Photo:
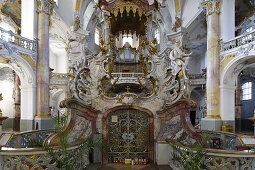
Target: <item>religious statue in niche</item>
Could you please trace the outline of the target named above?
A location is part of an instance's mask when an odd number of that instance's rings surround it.
[[[192,53],[187,54],[182,51],[180,44],[180,40],[176,41],[175,45],[172,51],[170,51],[169,57],[171,65],[171,71],[174,76],[175,76],[181,71],[184,78],[184,80],[188,80],[188,78],[186,74],[186,67],[188,63],[189,57]]]

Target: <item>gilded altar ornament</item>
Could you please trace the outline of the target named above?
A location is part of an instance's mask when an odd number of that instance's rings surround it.
[[[140,99],[135,94],[127,93],[129,94],[120,95],[122,96],[118,99],[118,103],[120,103],[124,105],[132,105],[140,102]]]
[[[114,16],[116,20],[119,12],[121,15],[121,17],[123,17],[123,13],[126,9],[126,11],[128,15],[131,9],[133,12],[134,13],[138,12],[139,18],[141,20],[142,15],[145,14],[146,11],[142,8],[141,8],[138,6],[134,4],[129,3],[131,2],[125,2],[127,3],[122,3],[117,7],[112,9],[112,11],[111,11],[114,15]]]
[[[220,14],[220,1],[218,0],[205,0],[207,1],[203,1],[201,4],[206,12],[207,17],[208,16],[214,14],[212,13]]]
[[[35,67],[35,62],[31,57],[30,55],[23,53],[19,53],[22,58],[25,59],[32,68],[34,71]]]
[[[99,41],[100,49],[100,50],[104,56],[109,50],[107,46],[109,45],[107,44],[103,41],[102,36]]]
[[[68,74],[68,76],[72,79],[76,78],[75,77],[75,75],[73,74]]]
[[[53,11],[53,9],[55,5],[55,1],[53,0],[37,0],[37,12],[40,13],[44,13],[48,15],[51,15]]]
[[[149,44],[149,45],[148,49],[150,54],[154,55],[158,53],[158,50],[156,46],[158,43],[156,38],[154,38]]]

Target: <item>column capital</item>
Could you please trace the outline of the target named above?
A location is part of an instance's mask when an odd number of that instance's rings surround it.
[[[48,15],[52,15],[51,14],[55,5],[55,1],[53,0],[37,0],[37,12],[40,13],[44,13]]]
[[[221,4],[220,0],[204,0],[201,4],[205,11],[206,11],[206,15],[208,16],[213,14],[214,13],[219,14],[220,12],[220,2]]]

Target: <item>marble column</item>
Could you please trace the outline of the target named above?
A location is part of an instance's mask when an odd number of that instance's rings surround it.
[[[16,131],[20,131],[20,114],[21,116],[20,107],[20,102],[21,98],[20,94],[21,94],[19,86],[20,86],[20,80],[18,74],[14,72],[14,105],[15,103],[14,109],[14,113],[15,117],[14,115],[13,126],[13,130]]]
[[[52,126],[52,122],[50,114],[49,105],[49,24],[50,14],[51,14],[54,7],[55,2],[52,0],[37,0],[37,4],[38,10],[37,8],[38,16],[38,49],[36,77],[37,77],[36,100],[37,103],[36,106],[35,129],[44,129],[51,128]]]
[[[221,122],[220,115],[220,90],[219,86],[220,78],[220,69],[219,65],[220,59],[220,45],[219,40],[220,28],[219,21],[220,5],[220,1],[218,0],[208,0],[203,2],[202,3],[202,4],[206,11],[207,21],[207,75],[206,86],[207,108],[207,114],[205,118],[201,120],[201,128],[203,129],[214,130],[221,130],[222,120]]]

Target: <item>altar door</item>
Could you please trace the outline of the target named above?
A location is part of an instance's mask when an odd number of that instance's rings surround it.
[[[119,160],[128,158],[135,159],[148,159],[149,155],[148,153],[149,149],[149,118],[148,113],[133,109],[121,109],[110,113],[107,118],[108,126],[107,124],[108,138],[108,161],[112,163],[115,158]]]

